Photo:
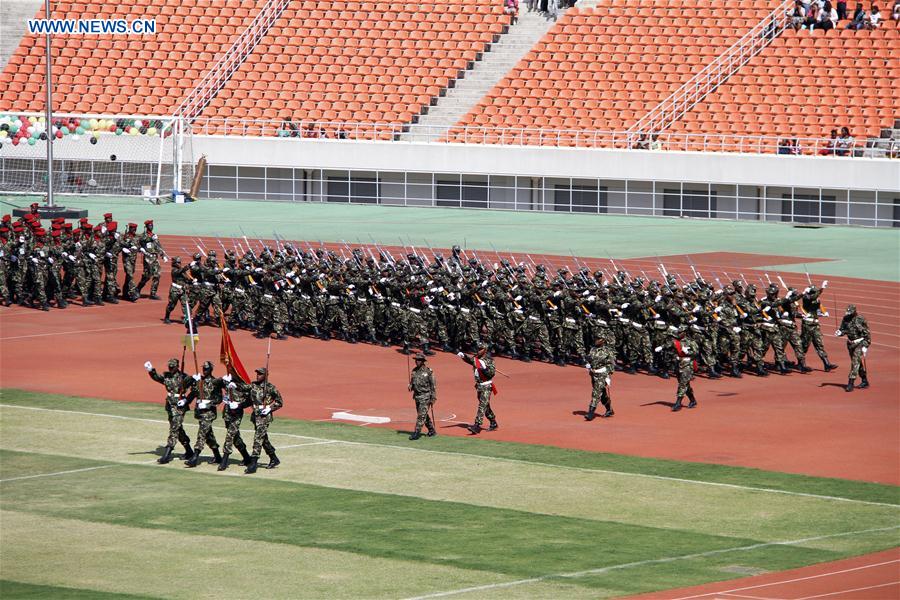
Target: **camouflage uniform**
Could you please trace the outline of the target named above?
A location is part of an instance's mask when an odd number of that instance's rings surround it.
[[[847,392],[851,391],[855,380],[858,375],[862,378],[861,388],[868,387],[867,372],[863,362],[866,350],[871,344],[871,338],[869,328],[866,320],[863,316],[856,313],[855,306],[850,305],[847,315],[843,318],[840,326],[835,335],[847,337],[847,347],[851,362]]]
[[[218,470],[225,470],[228,465],[228,458],[234,448],[238,449],[244,461],[244,466],[250,465],[251,457],[247,451],[247,447],[241,436],[240,427],[245,408],[251,406],[251,402],[247,397],[249,386],[243,383],[231,382],[222,389],[223,420],[226,430],[226,436],[222,448],[222,460]]]
[[[424,362],[424,354],[420,357],[417,357],[417,366],[411,371],[409,388],[413,393],[413,398],[416,405],[417,415],[415,430],[410,439],[417,439],[421,432],[423,425],[427,428],[428,436],[436,435],[435,426],[428,411],[436,400],[436,384],[433,372]]]
[[[613,416],[609,387],[611,383],[611,378],[615,368],[615,353],[613,348],[608,345],[608,340],[604,338],[604,342],[593,347],[589,353],[587,367],[591,376],[592,388],[592,396],[588,411],[585,418],[592,421],[598,403],[602,403],[606,411],[604,417]]]
[[[695,358],[698,352],[698,346],[694,341],[683,338],[672,341],[678,358],[678,386],[676,394],[676,401],[672,410],[677,411],[681,409],[683,399],[686,394],[690,401],[687,408],[692,408],[696,406],[696,401],[691,384],[691,382],[694,376]]]
[[[490,423],[490,431],[497,428],[496,417],[490,405],[491,395],[495,393],[496,388],[493,384],[492,380],[496,372],[493,360],[486,355],[480,358],[467,356],[463,353],[459,353],[464,361],[473,366],[475,385],[478,401],[478,406],[474,422],[471,428],[474,434],[480,431],[483,420],[486,416]]]
[[[804,353],[808,352],[811,343],[817,354],[822,361],[827,372],[837,367],[830,363],[824,345],[821,333],[819,318],[828,314],[822,311],[820,299],[823,290],[812,287],[804,291],[799,307],[802,314],[800,340]]]
[[[249,401],[253,410],[251,418],[255,428],[255,433],[251,458],[258,459],[263,448],[271,459],[275,457],[275,449],[269,441],[268,430],[274,419],[274,412],[280,409],[283,405],[282,396],[275,386],[268,382],[254,382],[249,384],[247,392]]]
[[[171,459],[171,452],[175,445],[176,441],[184,446],[188,460],[194,455],[190,445],[190,440],[183,428],[184,415],[190,409],[190,399],[185,396],[185,392],[190,389],[191,378],[179,369],[178,359],[171,359],[169,363],[169,370],[160,375],[154,368],[149,371],[150,378],[163,385],[166,390],[165,408],[169,424],[169,432],[166,444],[166,451],[159,462],[164,463]]]
[[[137,293],[139,296],[143,288],[149,281],[150,289],[149,294],[151,298],[157,298],[157,291],[160,280],[160,272],[159,255],[162,251],[156,235],[149,231],[143,234],[139,240],[140,251],[143,258],[142,262],[143,272],[140,281],[137,286]]]
[[[208,375],[204,372],[199,381],[195,381],[192,392],[195,405],[194,415],[198,422],[199,428],[194,448],[195,461],[207,444],[213,451],[218,463],[220,459],[219,455],[219,447],[212,428],[214,422],[217,418],[217,407],[222,401],[222,391],[226,384],[225,380]],[[209,373],[212,369],[210,364]]]

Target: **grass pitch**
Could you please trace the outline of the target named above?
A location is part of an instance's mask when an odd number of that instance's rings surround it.
[[[246,477],[237,465],[221,474],[208,464],[189,471],[178,461],[164,467],[154,464],[167,429],[161,407],[4,390],[0,402],[0,593],[4,597],[105,598],[104,594],[138,598],[218,598],[249,597],[408,598],[450,593],[451,597],[542,598],[608,597],[729,579],[741,570],[776,571],[890,548],[900,543],[900,489],[890,486],[479,440],[441,437],[413,442],[390,430],[278,419],[271,432],[283,466]],[[190,417],[189,435],[197,433]]]

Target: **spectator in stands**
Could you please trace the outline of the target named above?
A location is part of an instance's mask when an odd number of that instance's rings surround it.
[[[806,19],[802,28],[811,30],[817,25],[819,21],[819,17],[821,10],[816,2],[812,2],[806,11]]]
[[[839,0],[836,4],[837,13],[839,22],[847,19],[847,5],[846,0]]]
[[[847,156],[851,155],[854,144],[854,139],[850,134],[849,130],[846,126],[841,128],[841,132],[837,139],[835,153],[838,156]]]
[[[847,25],[846,29],[857,30],[861,29],[865,26],[866,18],[866,14],[863,8],[861,3],[857,3],[851,22]]]
[[[900,0],[895,0],[895,3],[893,7],[892,14],[892,19],[895,21],[900,21]]]
[[[782,138],[784,139],[779,139],[778,143],[777,154],[782,155],[788,155],[792,154],[792,146],[790,138]]]
[[[831,129],[830,134],[829,141],[825,147],[819,151],[819,155],[833,155],[836,153],[838,144],[838,131],[835,129]]]
[[[794,30],[799,30],[804,24],[806,20],[806,11],[801,1],[800,0],[796,0],[794,7],[790,14],[791,20],[791,24]]]
[[[518,0],[504,0],[504,13],[511,16],[511,24],[516,24],[518,17],[519,4]]]
[[[642,133],[634,145],[634,149],[649,149],[649,143],[647,134]]]
[[[872,30],[877,29],[880,25],[881,19],[881,15],[877,6],[873,4],[871,11],[866,24],[866,28]]]
[[[307,138],[317,138],[318,134],[313,124],[309,123],[302,131],[302,137]]]
[[[819,21],[816,26],[822,30],[827,31],[835,28],[838,19],[837,12],[833,7],[830,0],[826,0],[824,5],[819,15]]]
[[[652,151],[658,151],[662,150],[662,144],[658,138],[658,134],[651,134],[649,142],[648,149]]]
[[[339,139],[348,139],[348,133],[344,130],[342,126],[339,125],[336,131],[336,138]]]
[[[289,118],[285,117],[282,121],[281,125],[281,129],[279,133],[281,137],[299,137],[299,132],[297,127]]]

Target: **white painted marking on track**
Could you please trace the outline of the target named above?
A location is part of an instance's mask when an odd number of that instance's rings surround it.
[[[833,576],[896,563],[900,562],[900,558],[887,561],[865,565],[834,571],[823,573],[797,578],[743,587],[697,595],[688,596],[672,599],[673,600],[689,600],[711,596],[718,594],[729,594],[733,592],[745,591],[749,590],[798,582]]]
[[[810,600],[816,598],[822,598],[834,595],[867,590],[880,588],[900,584],[900,580],[890,582],[881,584],[880,584],[850,589],[804,597],[796,600]]]
[[[877,528],[811,537],[795,540],[758,543],[750,545],[715,550],[697,553],[645,560],[574,572],[550,574],[530,578],[445,591],[407,598],[404,600],[424,600],[433,598],[446,597],[472,592],[478,592],[506,588],[560,578],[578,578],[586,576],[603,574],[614,571],[657,564],[664,564],[682,560],[706,557],[735,552],[742,552],[774,546],[790,546],[828,539],[900,529],[900,525],[884,528]]]
[[[90,333],[114,331],[153,327],[160,327],[165,325],[161,322],[156,324],[148,324],[97,329],[56,332],[40,334],[34,334],[19,336],[13,336],[0,338],[0,341],[6,341],[22,339],[45,337],[78,334],[86,334]]]
[[[717,482],[687,479],[664,476],[571,466],[476,454],[425,449],[420,447],[342,440],[269,431],[269,435],[276,435],[301,439],[308,439],[352,445],[366,446],[470,458],[526,465],[561,469],[592,473],[617,475],[706,486],[721,487],[753,492],[778,494],[866,505],[879,506],[900,509],[900,504],[895,504],[816,494]],[[0,408],[7,408],[81,415],[167,424],[165,420],[125,416],[90,412],[4,404],[0,404]]]
[[[367,425],[370,424],[383,424],[388,423],[392,420],[388,417],[381,417],[375,416],[357,415],[343,411],[333,413],[331,418],[335,420],[343,420],[359,422]]]

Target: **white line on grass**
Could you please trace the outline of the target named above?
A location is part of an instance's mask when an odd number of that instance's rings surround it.
[[[424,600],[434,598],[445,597],[472,592],[478,592],[506,588],[560,578],[578,578],[586,576],[603,574],[613,571],[658,564],[664,564],[682,560],[701,558],[734,552],[742,552],[774,546],[789,546],[835,538],[889,531],[900,529],[900,525],[890,527],[861,530],[811,537],[795,540],[775,542],[767,542],[690,554],[638,561],[576,572],[551,574],[525,579],[445,591],[408,598],[404,600]]]
[[[115,463],[77,469],[56,472],[36,474],[32,475],[13,477],[0,480],[0,483],[12,482],[22,480],[71,474],[91,471],[115,467],[134,465],[142,465],[157,461],[157,458],[152,460],[133,463],[124,462],[120,463]]]
[[[356,445],[435,454],[457,457],[465,457],[491,461],[498,461],[524,465],[563,469],[599,474],[608,474],[723,488],[810,498],[900,509],[900,505],[896,504],[855,499],[849,498],[735,484],[688,479],[657,475],[562,465],[501,457],[488,456],[470,453],[432,450],[417,447],[333,439],[270,431],[269,436],[274,435],[350,445]],[[0,404],[0,408],[7,408],[82,415],[157,423],[168,423],[160,419],[142,418],[91,412],[4,404]]]
[[[761,588],[775,586],[843,574],[900,562],[900,559],[886,561],[823,573],[791,579],[731,589],[677,598],[671,600],[688,600],[721,594],[730,594],[734,592],[744,591]]]

